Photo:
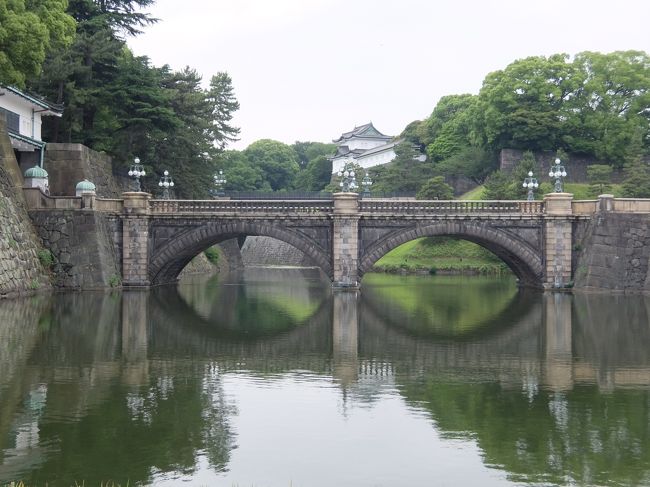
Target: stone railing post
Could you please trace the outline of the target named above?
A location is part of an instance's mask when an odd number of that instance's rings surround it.
[[[545,277],[544,288],[565,288],[572,279],[572,205],[573,195],[568,193],[551,193],[544,196],[545,210],[544,235],[545,265]]]
[[[333,287],[350,288],[358,288],[358,234],[359,208],[359,198],[357,193],[334,193],[333,230],[332,266],[333,270]]]
[[[612,212],[614,209],[614,195],[610,194],[603,194],[598,196],[598,205],[597,212]]]
[[[148,273],[149,263],[149,221],[150,217],[149,202],[151,195],[143,192],[123,192],[124,206],[122,221],[123,225],[123,238],[122,273],[123,287],[146,287],[150,285]]]
[[[95,208],[96,193],[94,192],[83,192],[81,195],[81,208],[84,209],[90,210],[94,210]]]

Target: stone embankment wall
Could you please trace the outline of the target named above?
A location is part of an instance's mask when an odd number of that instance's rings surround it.
[[[646,214],[622,214],[603,212],[594,216],[584,230],[584,237],[576,243],[575,249],[577,254],[574,276],[576,289],[589,290],[637,292],[650,292],[650,268],[648,264],[650,256],[650,216]]]
[[[609,164],[605,161],[601,161],[594,158],[570,153],[568,161],[563,161],[569,175],[567,179],[570,182],[587,183],[587,166],[595,164]],[[535,175],[545,181],[549,181],[548,176],[549,169],[554,163],[556,156],[555,152],[535,152],[534,155],[540,171]],[[511,171],[516,164],[522,159],[524,151],[515,149],[503,149],[500,153],[500,169],[504,171]],[[623,180],[623,173],[620,169],[615,169],[612,175],[612,182],[619,183]]]
[[[69,210],[43,211],[33,210],[30,215],[45,247],[49,249],[55,260],[53,267],[55,286],[64,288],[81,289],[93,289],[119,286],[121,282],[121,226],[118,218],[89,210]]]
[[[201,252],[183,269],[179,277],[181,278],[184,276],[198,274],[205,274],[216,273],[220,271],[220,266],[216,265],[209,261],[203,252]]]
[[[38,252],[42,250],[39,240],[30,222],[22,192],[22,176],[7,134],[4,119],[0,117],[0,297],[5,297],[17,295],[50,286],[50,280],[38,257]]]
[[[241,255],[244,266],[287,266],[310,267],[315,265],[308,256],[291,245],[279,240],[270,237],[254,236],[248,236],[241,249]]]
[[[74,196],[77,182],[87,179],[96,185],[98,197],[107,198],[119,198],[122,192],[129,189],[120,187],[112,173],[111,157],[106,154],[94,151],[81,144],[50,143],[46,145],[44,166],[49,175],[50,194],[54,196]]]

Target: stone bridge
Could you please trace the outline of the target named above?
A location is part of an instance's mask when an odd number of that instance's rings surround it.
[[[571,194],[557,193],[546,195],[543,201],[429,201],[394,199],[359,198],[356,193],[338,193],[330,200],[156,200],[144,192],[125,192],[122,199],[102,199],[88,193],[79,198],[51,198],[34,189],[26,189],[25,194],[32,214],[36,211],[73,209],[109,215],[114,223],[112,241],[120,261],[123,285],[132,287],[158,285],[175,282],[180,272],[193,257],[210,246],[241,236],[268,236],[287,242],[307,255],[330,279],[335,287],[358,287],[362,276],[388,251],[415,238],[434,236],[454,236],[474,242],[492,251],[512,269],[522,285],[541,288],[566,287],[573,279],[572,253],[577,224],[590,218],[604,207],[614,204],[611,196],[589,201],[573,201]]]

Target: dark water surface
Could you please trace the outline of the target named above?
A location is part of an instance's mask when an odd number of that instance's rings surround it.
[[[0,485],[20,479],[30,486],[97,486],[110,480],[126,485],[309,486],[353,486],[650,485],[650,297],[630,296],[544,294],[519,291],[510,278],[365,276],[362,293],[334,293],[313,271],[256,269],[230,278],[194,279],[175,287],[138,292],[64,294],[0,302]]]

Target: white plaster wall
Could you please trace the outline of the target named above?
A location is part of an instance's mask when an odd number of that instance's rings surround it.
[[[383,145],[386,143],[385,141],[373,139],[355,139],[357,138],[346,141],[343,145],[348,145],[350,150],[358,149],[362,149],[366,150]]]
[[[5,95],[0,96],[0,107],[15,113],[19,115],[20,119],[19,130],[20,135],[23,135],[41,141],[41,113],[34,113],[34,123],[32,128],[32,105],[22,98],[12,93],[5,91]]]
[[[392,161],[396,156],[395,151],[392,149],[387,151],[365,157],[362,155],[357,158],[355,162],[365,169],[376,166],[388,163]]]
[[[354,162],[363,168],[366,169],[391,162],[396,156],[395,151],[393,149],[365,157],[362,155],[357,158],[347,157],[341,157],[333,160],[332,163],[333,174],[336,174],[340,170],[349,162]]]
[[[339,157],[341,158],[333,159],[332,162],[332,168],[333,174],[335,174],[339,171],[342,170],[347,163],[350,162],[354,161],[354,159],[350,157]]]

